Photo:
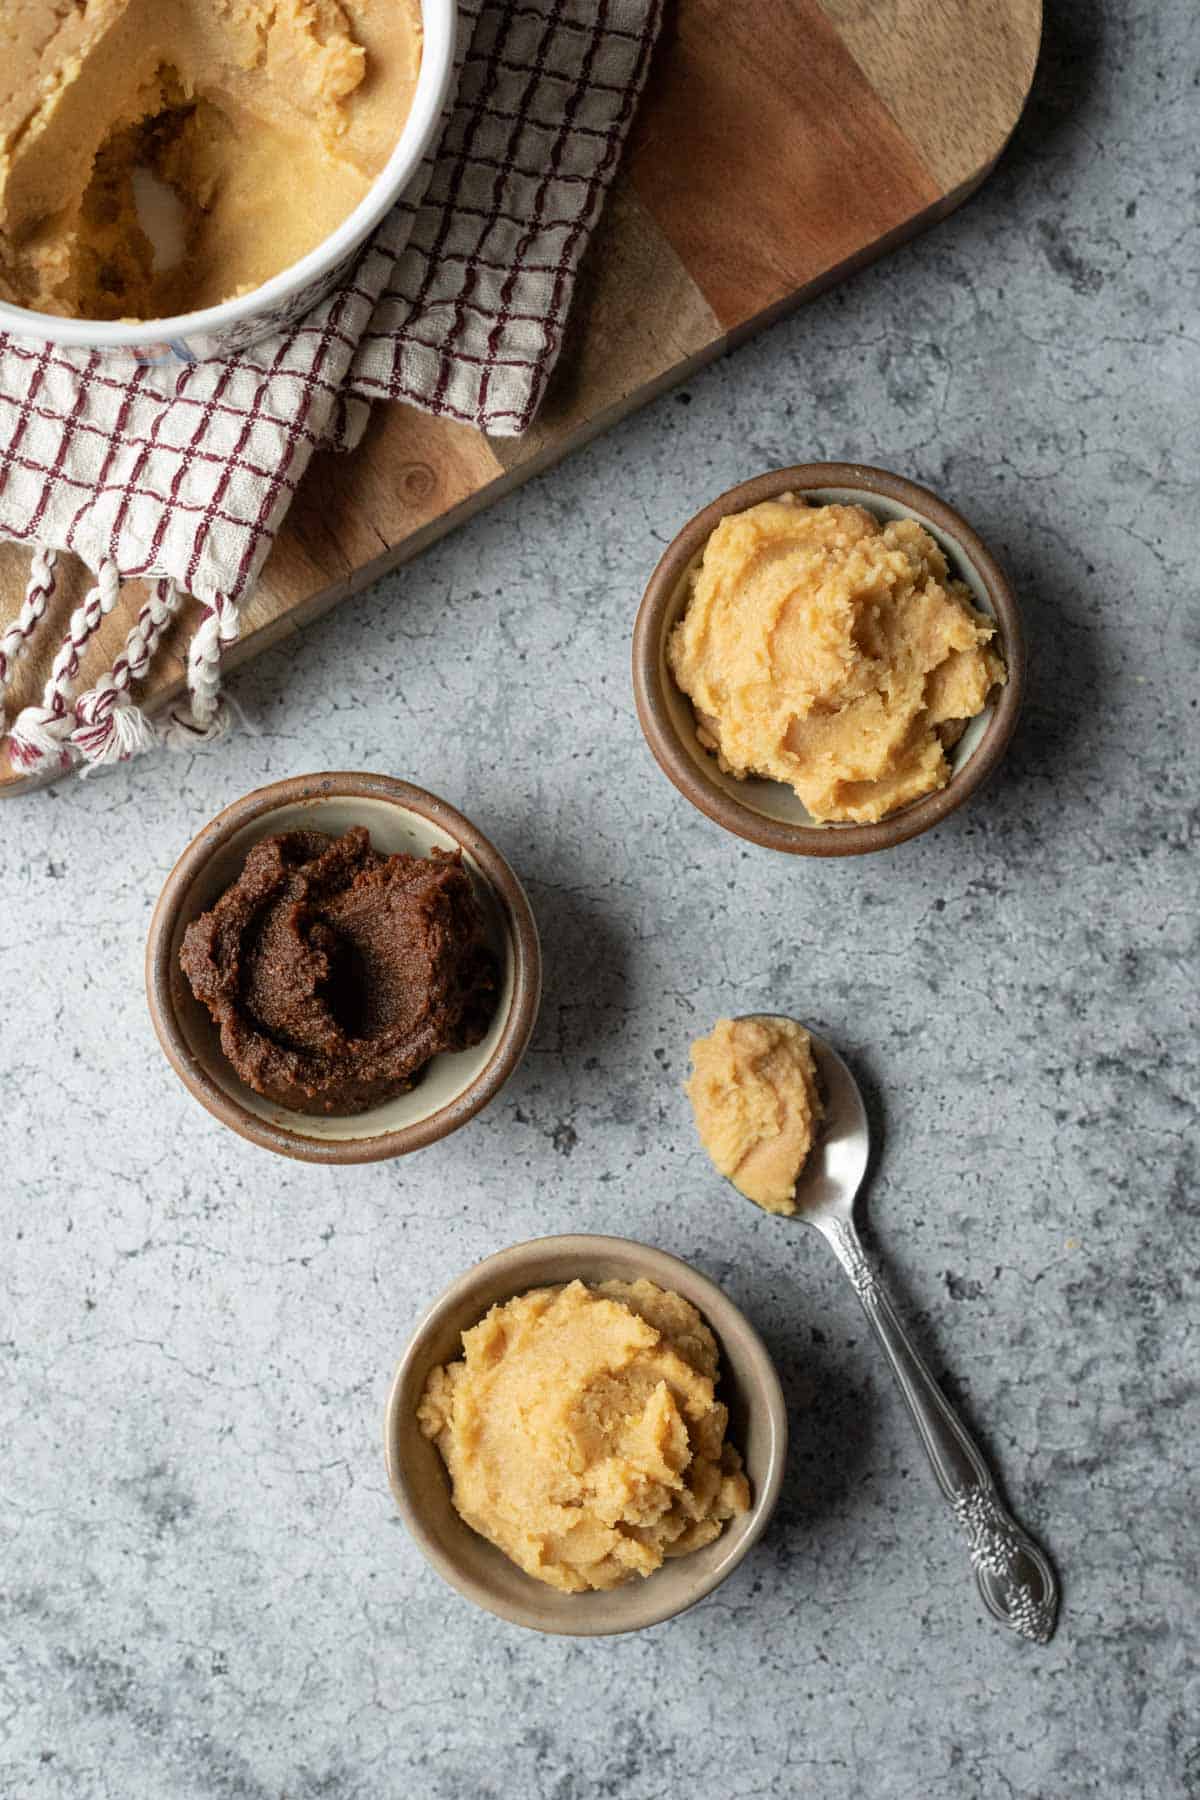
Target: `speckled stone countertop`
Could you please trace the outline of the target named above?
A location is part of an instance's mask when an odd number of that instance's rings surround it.
[[[0,1794],[11,1800],[508,1800],[1154,1796],[1200,1797],[1196,1096],[1197,428],[1196,23],[1193,1],[1050,3],[1045,61],[1018,141],[987,188],[937,231],[760,338],[239,677],[234,692],[257,729],[202,757],[162,759],[5,803],[0,819],[3,1172],[0,1186]],[[693,1613],[638,1637],[592,1642],[542,1639],[475,1612],[429,1570],[396,1518],[381,1463],[381,1412],[391,1370],[415,1316],[465,1265],[508,1241],[569,1228],[642,1236],[692,1260],[723,1284],[769,1339],[787,1388],[794,1436],[785,1499],[763,1545]],[[847,456],[891,465],[948,493],[1016,576],[1032,639],[1030,703],[1002,774],[967,810],[900,851],[844,863],[795,863],[734,843],[688,808],[650,762],[631,708],[627,639],[644,577],[679,521],[726,485],[780,462]],[[182,1092],[153,1041],[140,983],[144,933],[160,882],[186,839],[221,805],[266,780],[319,767],[376,768],[412,778],[467,809],[526,879],[544,933],[547,989],[532,1054],[499,1101],[465,1132],[403,1163],[336,1172],[286,1164],[223,1131]],[[1045,1650],[1016,1641],[982,1616],[959,1541],[849,1289],[816,1236],[735,1202],[710,1174],[680,1095],[688,1041],[722,1010],[793,1010],[843,1046],[867,1079],[884,1145],[869,1201],[870,1239],[920,1340],[1064,1579],[1063,1623]]]

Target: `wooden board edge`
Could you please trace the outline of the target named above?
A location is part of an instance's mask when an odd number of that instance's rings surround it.
[[[1020,7],[1008,6],[1005,14],[1021,45],[1024,61],[1011,102],[1011,110],[998,118],[999,133],[978,147],[985,151],[978,166],[964,173],[961,166],[948,167],[935,138],[915,120],[909,103],[913,97],[907,84],[897,89],[891,77],[891,57],[881,62],[851,25],[848,31],[841,30],[837,0],[818,0],[842,35],[848,51],[882,105],[936,179],[944,197],[964,197],[983,180],[1003,154],[1027,106],[1041,59],[1045,30],[1045,0],[1020,0]],[[1029,15],[1018,19],[1015,12]]]

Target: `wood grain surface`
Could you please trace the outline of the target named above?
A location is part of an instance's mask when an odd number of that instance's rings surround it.
[[[767,322],[950,211],[989,173],[1017,121],[1032,80],[1042,28],[1039,0],[741,0],[677,0],[670,5],[651,78],[618,180],[585,261],[560,362],[536,426],[520,440],[493,439],[400,405],[378,406],[364,441],[352,455],[315,457],[242,620],[242,636],[226,660],[231,667],[277,642]],[[60,580],[51,623],[20,667],[8,700],[11,713],[39,697],[57,642],[88,578],[77,565]],[[139,694],[151,714],[180,696],[193,609],[187,607]],[[140,599],[134,585],[90,646],[84,677],[111,666]],[[0,544],[0,621],[17,613],[28,577],[28,552]],[[0,758],[0,795],[34,785]]]

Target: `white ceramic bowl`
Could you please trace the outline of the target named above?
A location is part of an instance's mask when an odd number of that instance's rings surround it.
[[[238,352],[301,319],[338,283],[367,237],[401,195],[429,147],[440,120],[453,73],[457,8],[453,0],[421,0],[423,31],[422,57],[412,105],[391,157],[362,201],[331,235],[299,261],[249,293],[216,306],[160,320],[104,322],[59,317],[0,302],[0,329],[19,337],[95,351],[109,359],[136,364],[190,362]]]

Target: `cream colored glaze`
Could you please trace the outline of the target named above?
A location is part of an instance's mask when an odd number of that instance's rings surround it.
[[[684,617],[671,634],[667,655],[678,686],[692,699],[700,742],[717,753],[722,768],[739,778],[756,775],[789,783],[815,820],[871,822],[946,784],[951,772],[946,752],[1007,673],[993,640],[995,624],[970,605],[966,585],[950,579],[945,558],[932,537],[911,518],[883,525],[860,506],[812,505],[785,494],[723,520],[708,540]]]
[[[719,1353],[712,1333],[690,1302],[645,1280],[539,1289],[492,1308],[483,1321],[462,1335],[463,1359],[433,1370],[418,1410],[419,1428],[436,1443],[451,1476],[454,1506],[465,1521],[534,1578],[566,1592],[612,1588],[716,1539],[728,1519],[749,1509],[749,1492],[740,1457],[725,1441],[728,1409],[714,1398]]]
[[[324,241],[363,198],[396,144],[413,96],[423,41],[417,0],[84,0],[8,0],[0,74],[0,296],[38,311],[91,318],[156,317],[206,306],[260,285]],[[136,206],[133,171],[146,166],[175,190],[184,206],[187,254],[175,268],[159,268]]]
[[[711,1033],[691,1045],[692,1072],[685,1086],[702,1143],[716,1167],[738,1190],[769,1212],[791,1215],[796,1212],[795,1186],[812,1148],[823,1112],[809,1034],[795,1021],[784,1017],[757,1016],[718,1020]]]

